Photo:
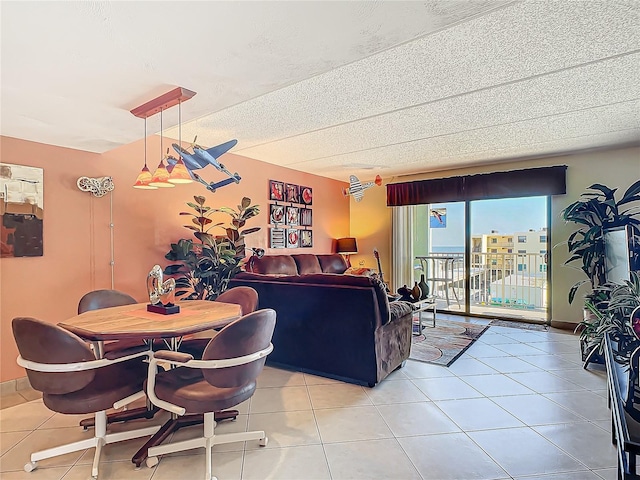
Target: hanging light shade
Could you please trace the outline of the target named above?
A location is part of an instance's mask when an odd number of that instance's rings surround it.
[[[150,186],[158,188],[168,188],[175,187],[174,183],[169,183],[169,179],[170,175],[163,161],[161,160],[151,179],[149,183]]]
[[[145,164],[143,168],[137,178],[133,186],[134,188],[141,189],[149,189],[147,190],[157,189],[157,187],[150,185],[152,179],[152,175],[146,164]]]
[[[170,174],[167,169],[164,163],[163,150],[163,136],[162,132],[163,126],[162,121],[163,117],[162,113],[163,111],[161,107],[160,112],[160,132],[161,146],[160,144],[161,159],[159,164],[154,173],[149,185],[159,188],[171,188],[176,186],[172,183],[169,183]]]
[[[144,166],[137,178],[133,186],[134,188],[141,189],[146,189],[150,190],[152,189],[156,189],[157,187],[150,185],[152,178],[151,173],[147,166],[147,159],[146,140],[147,140],[146,117],[144,126],[145,130],[144,135]]]
[[[173,165],[170,174],[168,181],[173,184],[185,184],[192,183],[193,181],[182,159],[179,159],[177,163]]]

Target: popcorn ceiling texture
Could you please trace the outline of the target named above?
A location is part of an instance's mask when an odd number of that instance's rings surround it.
[[[142,138],[142,127],[128,110],[178,84],[199,93],[183,106],[182,139],[212,146],[236,137],[239,142],[233,153],[345,181],[351,172],[368,179],[373,168],[388,176],[639,142],[640,134],[640,15],[634,2],[484,1],[458,2],[433,0],[426,2],[189,2],[156,2],[91,2],[43,3],[34,15],[22,1],[3,5],[2,25],[3,65],[2,100],[2,135],[99,152]],[[164,114],[165,134],[178,139],[177,111]],[[169,18],[184,19],[186,24],[216,25],[212,28],[165,28]],[[159,130],[158,118],[149,118],[149,132]],[[24,35],[23,24],[30,24],[30,35]]]

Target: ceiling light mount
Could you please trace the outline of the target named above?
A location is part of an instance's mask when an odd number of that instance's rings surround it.
[[[147,118],[190,99],[197,93],[182,87],[178,87],[170,91],[131,110],[130,112],[135,116],[139,118]]]

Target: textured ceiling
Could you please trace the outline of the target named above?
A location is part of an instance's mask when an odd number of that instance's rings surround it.
[[[423,2],[383,1],[311,2],[1,2],[1,135],[102,153],[143,137],[143,122],[129,114],[130,109],[179,85],[198,93],[182,107],[182,140],[191,140],[197,133],[199,145],[212,146],[237,137],[233,153],[344,181],[353,173],[366,180],[378,173],[384,177],[640,142],[640,4],[637,0],[557,1],[434,0]],[[165,135],[179,138],[177,108],[164,112]],[[149,119],[149,133],[159,131],[159,115]]]

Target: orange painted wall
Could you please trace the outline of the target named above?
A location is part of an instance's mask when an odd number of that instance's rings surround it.
[[[253,203],[261,206],[261,214],[247,225],[263,227],[260,231],[247,237],[247,246],[264,248],[269,253],[327,253],[332,251],[333,239],[350,235],[350,202],[339,193],[345,183],[276,166],[233,154],[226,154],[223,160],[230,170],[243,176],[240,184],[231,184],[212,194],[199,184],[184,185],[169,189],[147,191],[130,188],[143,163],[143,141],[136,142],[101,155],[4,137],[0,137],[0,158],[3,162],[44,168],[44,256],[29,258],[1,258],[0,266],[0,382],[24,376],[24,370],[15,364],[17,353],[11,330],[11,319],[17,316],[32,316],[56,323],[74,315],[81,296],[92,289],[111,288],[110,245],[110,194],[98,199],[77,189],[77,177],[113,176],[114,270],[115,288],[129,293],[142,302],[146,300],[146,275],[154,264],[166,265],[165,255],[171,242],[190,237],[191,233],[182,226],[186,217],[180,217],[179,212],[189,210],[185,203],[192,200],[194,195],[204,195],[209,206],[237,206],[244,195],[250,197]],[[313,248],[278,250],[268,250],[268,182],[269,178],[313,187]],[[160,153],[159,137],[148,137],[149,167],[154,168]],[[211,181],[222,179],[221,174],[210,166],[201,172],[204,179]],[[219,221],[226,221],[229,217],[221,216]]]

